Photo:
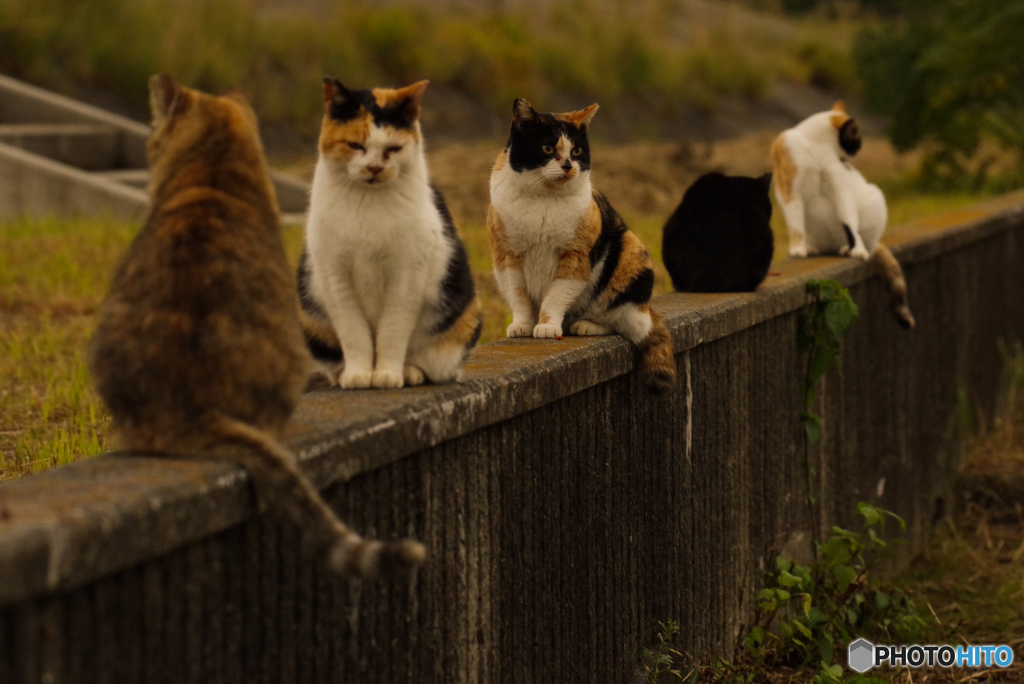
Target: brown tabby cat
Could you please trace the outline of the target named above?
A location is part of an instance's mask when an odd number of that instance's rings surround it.
[[[152,210],[114,275],[111,291],[100,309],[98,327],[89,349],[89,366],[100,394],[110,410],[119,446],[127,451],[235,461],[247,469],[265,500],[299,526],[316,553],[339,574],[369,577],[390,566],[420,563],[425,553],[415,541],[367,542],[343,525],[296,466],[294,458],[276,442],[304,387],[311,361],[298,323],[298,301],[282,246],[277,205],[252,109],[238,92],[216,97],[178,86],[168,75],[157,75],[149,80],[154,130],[146,145],[151,175]]]

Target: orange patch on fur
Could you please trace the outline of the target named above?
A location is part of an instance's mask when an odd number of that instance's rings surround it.
[[[622,235],[623,244],[619,262],[603,294],[606,306],[614,300],[616,296],[630,286],[644,270],[651,268],[652,264],[649,254],[640,239],[632,231],[628,231]]]
[[[319,146],[322,154],[346,161],[350,160],[355,153],[348,143],[363,145],[368,137],[371,118],[369,112],[364,112],[360,116],[345,122],[339,122],[326,115],[323,119],[319,140]]]
[[[486,220],[489,236],[489,241],[495,269],[499,270],[509,268],[520,268],[521,262],[519,255],[510,247],[506,229],[496,209],[490,204]]]
[[[832,110],[839,112],[846,113],[847,111],[845,102],[842,100],[838,100],[832,105]]]
[[[555,118],[572,124],[577,127],[581,127],[589,125],[600,105],[595,103],[584,109],[555,115]]]
[[[601,225],[601,217],[599,208],[596,202],[592,201],[589,210],[580,221],[577,227],[573,238],[566,246],[559,258],[554,279],[589,280],[591,273],[591,266],[589,258],[590,251],[600,235]]]
[[[773,179],[785,202],[791,201],[793,196],[793,185],[797,169],[783,135],[780,134],[772,143],[770,151],[773,167]]]
[[[492,168],[492,174],[501,171],[507,164],[508,156],[507,151],[503,149],[499,154],[496,159]]]
[[[312,338],[329,347],[340,349],[340,342],[333,327],[328,321],[315,318],[308,312],[304,309],[299,308],[299,315],[300,324],[306,336]]]
[[[833,127],[838,130],[848,121],[852,118],[844,112],[839,113],[835,113],[830,116],[830,121]]]
[[[482,316],[482,305],[478,297],[474,297],[473,301],[469,304],[452,326],[439,337],[438,346],[456,346],[463,349],[472,340],[480,324]]]

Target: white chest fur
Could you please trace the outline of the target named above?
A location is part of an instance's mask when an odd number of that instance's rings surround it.
[[[576,234],[580,222],[590,208],[592,195],[589,171],[581,173],[560,190],[550,190],[533,182],[507,165],[491,176],[491,202],[502,220],[510,249],[520,256],[527,288],[533,301],[539,303],[554,279],[559,257]]]
[[[313,295],[321,301],[333,296],[338,281],[342,281],[347,291],[358,299],[359,307],[373,330],[385,306],[399,304],[416,310],[436,300],[452,247],[444,234],[443,224],[424,172],[421,179],[412,174],[380,187],[363,187],[337,178],[327,162],[320,160],[314,178],[306,240],[312,273],[310,285]]]

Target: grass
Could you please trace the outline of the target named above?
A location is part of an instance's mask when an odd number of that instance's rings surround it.
[[[90,384],[84,361],[85,349],[94,325],[94,316],[115,265],[138,227],[102,221],[23,221],[0,225],[0,481],[97,454],[107,449],[108,416]],[[486,230],[480,220],[459,223],[484,308],[483,343],[502,338],[510,317],[494,286]],[[625,211],[626,220],[651,251],[656,273],[655,293],[672,291],[660,258],[662,215]],[[904,194],[894,199],[890,209],[895,221],[954,208],[979,200],[977,194],[938,197]],[[285,248],[293,264],[297,262],[304,234],[301,225],[284,228]],[[785,255],[784,224],[778,211],[773,220],[779,257]]]
[[[711,113],[723,98],[762,99],[778,80],[821,84],[847,95],[858,90],[849,56],[850,37],[863,22],[814,18],[795,20],[709,0],[571,0],[555,3],[514,3],[500,10],[484,3],[455,11],[444,4],[410,3],[400,7],[358,2],[337,3],[320,14],[256,0],[98,0],[5,0],[0,6],[0,71],[60,89],[89,84],[119,95],[140,116],[146,115],[146,80],[151,73],[169,72],[186,85],[217,92],[238,85],[250,95],[263,122],[285,123],[312,134],[321,116],[320,78],[327,73],[359,87],[402,84],[425,78],[479,102],[504,117],[514,97],[561,102],[596,99],[606,108],[629,102],[665,115],[689,106]]]

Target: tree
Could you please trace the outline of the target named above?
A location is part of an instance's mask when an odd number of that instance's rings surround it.
[[[868,107],[889,117],[889,137],[897,148],[904,151],[921,143],[932,143],[923,167],[927,177],[933,180],[956,181],[966,176],[965,160],[975,157],[983,140],[995,140],[1016,159],[1015,182],[1024,179],[1024,4],[1021,0],[968,0],[939,2],[920,0],[904,2],[904,18],[890,29],[866,29],[856,41],[854,54]],[[974,176],[982,181],[991,161],[982,161]]]

